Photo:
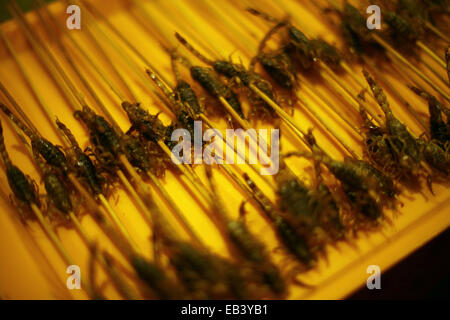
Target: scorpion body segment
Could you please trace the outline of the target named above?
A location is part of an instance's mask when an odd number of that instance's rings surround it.
[[[383,194],[392,199],[398,192],[392,179],[370,164],[366,161],[360,160],[346,159],[354,165],[357,170],[361,172],[363,176],[370,176],[374,178],[374,183],[376,180],[379,189]]]
[[[280,239],[287,248],[289,252],[307,266],[312,266],[314,262],[314,257],[311,252],[307,243],[306,239],[298,234],[296,230],[285,218],[277,217],[274,222],[275,227],[278,233]]]
[[[313,48],[310,41],[302,31],[295,27],[291,26],[288,28],[289,42],[285,47],[285,50],[291,54],[304,70],[307,70],[311,68],[314,62],[315,57]]]
[[[314,188],[309,188],[300,180],[286,167],[282,168],[275,178],[279,186],[277,192],[279,199],[279,206],[282,211],[288,213],[288,218],[302,235],[308,240],[309,247],[320,247],[328,240],[341,238],[343,226],[340,220],[340,213],[336,202],[333,198],[329,189],[323,182],[319,172],[321,167],[317,163],[316,170],[318,185]]]
[[[196,66],[190,68],[191,75],[193,79],[197,81],[209,94],[216,98],[223,97],[237,113],[240,117],[244,118],[244,116],[241,105],[236,94],[224,83],[220,79],[216,73],[213,69],[206,67],[202,67]]]

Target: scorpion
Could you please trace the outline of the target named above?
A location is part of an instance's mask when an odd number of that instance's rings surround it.
[[[264,52],[265,47],[270,38],[282,27],[284,26],[284,23],[279,23],[269,30],[259,44],[257,55],[250,60],[249,70],[253,73],[257,62],[259,62],[265,71],[279,87],[290,92],[297,86],[297,79],[294,64],[289,54],[283,48],[269,52]]]
[[[194,299],[246,299],[254,297],[246,285],[248,277],[239,266],[209,252],[203,249],[197,248],[187,242],[177,241],[173,241],[165,238],[164,245],[168,252],[171,264],[175,269],[177,274],[185,285],[188,291],[192,293]]]
[[[171,125],[167,132],[173,131],[173,129],[180,128],[186,129],[189,131],[191,138],[191,142],[193,142],[194,132],[194,121],[204,112],[203,107],[199,102],[196,93],[188,83],[182,79],[177,63],[177,59],[179,58],[174,50],[167,50],[171,57],[172,69],[177,83],[173,92],[160,80],[158,76],[149,70],[147,70],[147,73],[157,86],[169,100],[169,107],[174,114],[176,119]],[[167,141],[170,149],[174,143],[173,141]]]
[[[445,59],[446,57],[446,66],[447,74],[449,82],[450,82],[450,46],[448,46],[446,50]]]
[[[70,147],[68,147],[65,151],[68,161],[69,166],[71,171],[75,173],[77,177],[84,179],[87,184],[90,188],[93,193],[97,195],[103,193],[103,178],[98,172],[97,168],[91,160],[81,149],[78,143],[73,135],[66,125],[56,119],[56,123],[58,127],[63,133],[67,138],[70,143]]]
[[[252,107],[252,117],[261,117],[275,118],[276,114],[270,106],[250,88],[251,83],[273,101],[275,98],[270,83],[264,79],[258,74],[252,70],[248,70],[241,64],[237,64],[230,61],[222,60],[213,61],[207,58],[186,41],[182,36],[177,33],[175,35],[179,42],[183,44],[190,52],[206,64],[211,66],[219,74],[224,76],[230,80],[232,86],[238,85],[238,87],[245,87],[247,90],[247,95]]]
[[[277,196],[278,194],[278,205],[281,210],[296,228],[298,232],[308,239],[308,245],[313,252],[323,248],[323,244],[336,240],[342,239],[344,228],[337,203],[328,187],[324,183],[320,173],[320,167],[316,161],[315,164],[317,186],[313,189],[308,188],[301,180],[294,176],[290,170],[284,165],[275,178],[278,185]]]
[[[436,141],[441,147],[445,149],[449,147],[450,141],[450,110],[439,102],[436,97],[418,88],[411,86],[408,87],[415,93],[426,100],[427,100],[429,109],[430,119],[429,123],[430,127],[430,132],[432,140]],[[445,122],[444,118],[444,114],[447,119]]]
[[[417,94],[428,101],[430,117],[430,129],[431,141],[426,141],[421,137],[418,141],[421,151],[426,162],[439,173],[443,174],[445,178],[448,177],[450,173],[450,110],[440,103],[435,97],[420,89],[410,86],[410,89]],[[444,118],[444,114],[447,119],[445,122]]]
[[[7,117],[13,121],[29,138],[31,142],[32,147],[51,165],[61,170],[65,175],[68,171],[67,159],[64,154],[60,149],[60,147],[54,145],[49,141],[42,137],[41,137],[30,129],[17,117],[9,110],[7,106],[0,102],[0,107]]]
[[[150,168],[155,171],[155,174],[160,177],[164,174],[165,169],[170,166],[171,161],[168,157],[160,148],[157,144],[160,141],[172,148],[171,133],[173,130],[173,125],[165,126],[158,117],[160,114],[152,115],[149,112],[142,108],[139,103],[135,103],[123,102],[121,107],[125,110],[132,125],[128,131],[128,134],[138,133],[145,145],[146,152],[150,158]]]
[[[188,292],[192,293],[192,298],[199,299],[243,299],[253,297],[253,293],[246,287],[248,276],[239,266],[211,253],[202,246],[195,246],[179,238],[164,217],[160,210],[150,198],[146,200],[151,209],[154,229],[155,248],[163,248],[168,257],[170,262],[181,281],[185,286]],[[161,247],[155,242],[161,242]],[[155,251],[155,258],[159,252]]]
[[[421,152],[418,140],[414,138],[405,125],[396,118],[391,109],[384,93],[382,89],[375,81],[367,71],[363,69],[363,73],[378,103],[385,115],[385,123],[382,127],[374,128],[379,133],[378,140],[385,144],[390,151],[389,155],[390,161],[387,165],[396,169],[388,174],[399,178],[400,179],[413,180],[418,176],[421,166]],[[383,163],[378,162],[377,164],[382,167],[386,167],[386,161]]]
[[[34,204],[40,207],[40,203],[37,185],[30,177],[26,175],[16,166],[12,162],[6,149],[4,141],[3,131],[3,127],[0,121],[0,155],[5,167],[8,183],[12,191],[11,200],[19,210],[21,220],[24,221],[32,216],[29,212],[30,205]]]
[[[417,40],[419,40],[425,36],[425,25],[426,17],[424,14],[426,11],[421,4],[416,1],[410,0],[399,0],[394,3],[390,2],[382,1],[383,9],[383,17],[389,27],[385,33],[392,39],[392,43],[396,45],[400,49],[408,53],[413,52],[411,46],[415,44]]]
[[[56,208],[64,217],[65,221],[69,221],[69,215],[72,211],[73,207],[68,186],[60,177],[54,168],[42,160],[38,151],[33,147],[33,157],[37,164],[41,172],[43,178],[44,184],[47,194],[47,201],[50,206],[48,208]]]
[[[340,29],[344,39],[350,49],[351,53],[356,53],[358,56],[364,52],[372,52],[372,49],[379,49],[380,47],[372,38],[372,32],[375,31],[367,29],[366,17],[363,16],[357,8],[352,5],[346,0],[342,10],[328,8],[324,10],[327,12],[335,12],[341,17]]]
[[[249,188],[253,191],[252,196],[262,210],[273,225],[279,239],[284,245],[290,254],[301,263],[305,269],[312,268],[316,262],[316,258],[308,245],[307,239],[299,233],[293,224],[281,213],[273,206],[271,202],[263,193],[250,177],[245,172],[243,176]]]

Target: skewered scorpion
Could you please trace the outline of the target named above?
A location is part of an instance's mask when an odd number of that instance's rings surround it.
[[[35,133],[30,129],[17,117],[10,111],[6,105],[0,103],[0,107],[5,114],[28,136],[31,141],[32,147],[51,165],[58,168],[65,174],[68,172],[67,160],[64,154],[60,149],[60,148],[54,145],[49,141]]]

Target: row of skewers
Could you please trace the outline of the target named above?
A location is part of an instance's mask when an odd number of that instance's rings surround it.
[[[448,43],[444,33],[431,22],[447,18],[447,11],[428,6],[429,11],[414,9],[421,1],[399,1],[395,4],[379,1],[389,26],[384,32],[369,31],[361,11],[346,1],[343,8],[331,1],[326,14],[337,14],[349,50],[345,53],[323,40],[310,38],[288,19],[279,20],[257,9],[248,9],[249,13],[272,25],[260,43],[248,68],[223,58],[208,58],[179,33],[169,38],[160,29],[159,41],[171,59],[176,84],[172,87],[133,44],[93,6],[83,1],[79,3],[88,20],[85,32],[121,83],[118,87],[68,31],[61,30],[67,43],[56,33],[58,23],[42,2],[38,0],[36,14],[68,64],[103,114],[99,114],[85,100],[83,94],[36,32],[29,25],[19,7],[12,0],[9,8],[35,53],[63,94],[78,120],[83,123],[90,137],[90,153],[84,151],[68,127],[54,116],[6,37],[0,34],[7,48],[63,143],[61,148],[43,137],[5,86],[0,83],[3,98],[0,107],[20,138],[41,175],[46,191],[45,206],[41,200],[36,183],[12,163],[1,134],[0,151],[6,174],[16,206],[24,223],[36,218],[66,264],[75,264],[51,227],[61,223],[72,226],[80,233],[94,260],[98,262],[124,298],[195,299],[252,299],[285,297],[292,281],[301,286],[309,286],[297,277],[298,272],[313,268],[320,256],[326,256],[325,247],[338,241],[351,241],[351,235],[360,230],[374,229],[387,219],[384,209],[396,209],[401,189],[418,191],[423,179],[429,184],[448,182],[450,158],[449,149],[450,125],[449,110],[441,100],[449,100],[447,78],[437,85],[394,47],[398,39],[405,41],[409,53],[421,50],[432,53],[424,43],[428,29]],[[283,274],[257,236],[250,231],[245,222],[245,205],[241,205],[241,218],[234,219],[220,199],[212,168],[204,165],[209,184],[205,186],[191,165],[174,165],[171,159],[171,134],[177,128],[187,128],[194,137],[193,121],[202,120],[208,128],[216,128],[215,119],[224,115],[233,127],[250,129],[250,121],[256,119],[271,123],[283,121],[297,139],[298,150],[281,154],[279,171],[272,179],[265,177],[263,182],[275,192],[277,199],[275,203],[252,178],[237,167],[224,164],[219,167],[270,223],[287,255],[297,262],[289,274]],[[408,109],[423,126],[424,136],[417,137],[396,117],[383,90],[368,71],[362,72],[370,90],[352,73],[347,61],[358,59],[373,71],[371,57],[375,46],[378,59],[389,59],[403,71],[416,73],[435,93],[426,90],[419,81],[410,89],[429,103],[429,120],[426,124],[413,108]],[[205,204],[205,212],[225,239],[232,258],[225,258],[212,252],[196,233],[182,211],[161,181],[168,170],[176,173],[186,188],[192,189],[198,201]],[[345,102],[359,119],[356,125],[342,113],[337,115],[360,137],[365,155],[360,157],[301,95],[300,88],[316,94],[309,82],[315,77],[329,85],[336,94],[347,93]],[[155,247],[161,248],[152,261],[143,255],[109,203],[109,197],[119,183],[133,199],[153,232]],[[139,103],[135,90],[111,61],[106,44],[123,60],[160,100],[163,110],[174,119],[168,126]],[[125,132],[95,91],[90,80],[80,71],[69,48],[75,48],[93,70],[112,90],[132,125]],[[80,213],[90,213],[132,267],[139,290],[130,286],[117,261],[107,251],[101,251],[80,223]],[[299,105],[308,110],[341,147],[345,160],[336,159],[320,146],[311,130],[304,131],[288,111]],[[299,156],[311,160],[316,176],[311,186],[296,175],[285,159]],[[183,237],[175,231],[149,190],[149,184],[156,188],[187,235]],[[113,39],[97,24],[96,19],[102,19],[112,33],[147,66],[145,73]],[[193,80],[210,97],[207,104],[202,103],[182,68],[188,70]],[[362,89],[357,96],[339,77],[347,72]],[[105,298],[95,285],[84,280],[82,286],[91,298]],[[196,65],[174,45],[174,38],[204,64]],[[449,54],[445,64],[443,57],[434,57],[448,72]],[[247,114],[241,102],[246,99],[251,110]],[[169,259],[168,266],[157,258],[162,254]],[[324,105],[330,105],[325,97],[317,95]],[[276,43],[276,49],[267,49],[269,43]],[[257,165],[250,165],[252,171],[259,172]],[[325,170],[334,178],[325,179]],[[380,115],[374,101],[385,116]]]

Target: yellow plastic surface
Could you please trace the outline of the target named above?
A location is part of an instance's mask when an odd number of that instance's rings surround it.
[[[359,234],[352,244],[340,243],[327,249],[328,259],[321,259],[316,269],[298,276],[302,281],[315,287],[311,289],[292,285],[288,299],[336,299],[343,298],[365,283],[368,276],[366,270],[369,265],[380,265],[382,274],[391,266],[447,228],[450,223],[450,192],[447,187],[435,184],[433,196],[424,184],[420,193],[403,192],[400,198],[404,205],[395,212],[387,212],[392,224],[385,222],[379,230]],[[139,24],[137,9],[126,6],[127,1],[98,1],[91,1],[147,58],[170,83],[174,83],[168,56],[155,39],[158,34],[157,28],[174,43],[173,31],[179,31],[207,55],[218,52],[225,57],[231,56],[237,62],[240,58],[246,66],[269,25],[242,11],[245,6],[241,1],[174,1],[139,1],[152,17],[147,26],[154,31],[152,35]],[[36,223],[31,222],[27,228],[20,224],[16,211],[7,198],[10,192],[3,169],[1,170],[0,223],[0,299],[23,299],[88,298],[83,291],[66,289],[66,267]],[[54,114],[71,129],[83,147],[88,146],[88,137],[80,123],[74,119],[69,105],[31,49],[15,22],[9,21],[0,26],[13,44],[28,72]],[[61,143],[8,52],[2,43],[0,47],[0,78],[44,136],[56,143]],[[173,174],[168,173],[164,180],[164,184],[202,239],[215,252],[228,257],[226,246],[215,227],[208,219],[204,210]],[[290,12],[294,21],[310,35],[339,43],[336,33],[317,14],[309,1],[287,1],[255,1],[252,5],[269,10],[274,16],[283,17],[282,7]],[[119,190],[110,200],[144,256],[152,258],[151,231],[135,206],[123,190]],[[279,247],[272,230],[251,201],[246,206],[246,220],[250,228],[269,248],[273,257],[285,272],[296,265]],[[380,67],[380,71],[395,84],[395,88],[385,88],[395,113],[418,136],[421,132],[420,127],[390,94],[392,89],[401,91],[417,111],[427,114],[426,104],[408,91],[404,84],[388,66]],[[126,115],[119,109],[119,101],[77,52],[80,70],[89,78],[103,101],[125,131],[129,125]],[[161,118],[168,124],[170,118],[155,97],[126,64],[113,52],[113,61],[138,93],[140,101],[153,113],[163,109]],[[303,129],[314,128],[319,144],[337,158],[342,158],[342,150],[317,121],[298,104],[295,108],[295,118]],[[1,116],[7,148],[13,161],[28,174],[40,182],[36,169],[13,132],[5,117]],[[81,268],[83,276],[89,277],[89,253],[74,229],[56,227],[57,234]],[[220,189],[220,195],[232,216],[237,217],[240,204],[245,199],[240,191],[219,171],[215,169],[214,174]],[[321,113],[356,151],[361,155],[361,146],[355,134],[332,113],[305,93],[305,99]],[[81,220],[91,237],[125,264],[124,260],[90,216],[85,214]],[[317,90],[324,93],[333,103],[332,107],[340,110],[354,122],[357,118],[352,110],[347,110],[339,97],[330,93],[321,81],[310,83]],[[112,74],[84,36],[86,19],[82,15],[82,30],[70,31],[95,57],[98,64]],[[282,123],[282,151],[304,148]],[[311,165],[306,161],[288,160],[294,171],[311,182]],[[96,282],[108,298],[120,297],[99,269]],[[80,83],[63,58],[53,41],[46,37],[46,43],[80,88]],[[52,12],[56,13],[61,27],[65,27],[65,8],[60,2],[50,6]],[[26,15],[35,30],[43,37],[44,31],[33,12]],[[244,165],[240,165],[263,187],[263,182]],[[360,65],[353,65],[353,69],[357,77],[363,80]],[[358,93],[358,88],[346,74],[343,78]],[[201,165],[194,169],[204,179],[204,170]],[[143,71],[145,65],[130,53],[130,54]],[[95,105],[91,97],[82,89],[89,104]],[[156,196],[166,212],[170,215],[167,205]],[[226,123],[221,119],[213,119],[225,129]],[[275,199],[269,189],[265,188],[265,192]],[[210,106],[211,99],[203,101]],[[258,127],[262,124],[251,124]]]

